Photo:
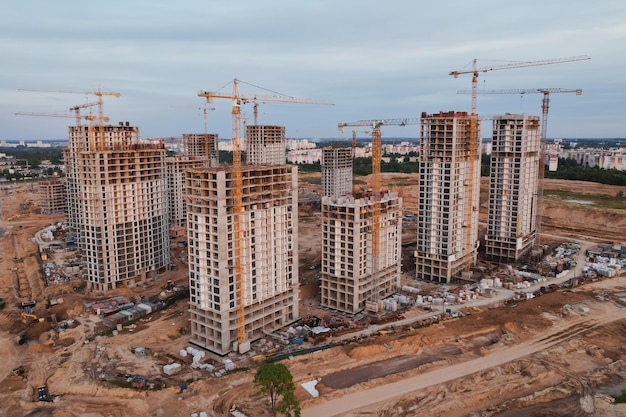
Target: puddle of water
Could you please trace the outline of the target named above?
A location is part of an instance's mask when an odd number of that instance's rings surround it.
[[[569,199],[567,200],[562,200],[565,202],[578,204],[587,205],[594,205],[595,203],[591,201],[587,200]]]

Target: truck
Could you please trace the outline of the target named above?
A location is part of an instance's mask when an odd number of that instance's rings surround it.
[[[44,402],[52,402],[53,400],[49,395],[47,386],[45,385],[44,385],[37,388],[38,400]]]

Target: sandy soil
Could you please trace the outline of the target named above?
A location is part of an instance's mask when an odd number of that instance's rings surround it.
[[[366,338],[353,343],[285,360],[297,384],[316,378],[322,378],[317,387],[321,396],[315,400],[299,385],[296,394],[304,405],[304,415],[329,415],[321,408],[364,391],[369,399],[360,410],[344,415],[423,416],[524,416],[522,409],[540,413],[543,407],[557,405],[563,416],[609,416],[626,415],[623,408],[610,403],[600,387],[617,386],[626,379],[625,353],[626,327],[622,307],[614,296],[595,298],[599,290],[585,286],[568,293],[559,292],[505,308],[475,311],[472,315],[419,329],[407,327],[389,335]],[[84,303],[97,295],[75,292],[76,283],[45,287],[36,246],[31,240],[38,230],[64,217],[38,215],[37,198],[30,186],[16,187],[11,195],[0,189],[2,216],[0,226],[6,234],[0,238],[0,293],[8,305],[0,314],[0,416],[124,416],[128,415],[187,416],[204,410],[214,417],[228,416],[233,405],[250,416],[269,416],[263,400],[252,385],[253,369],[217,378],[189,366],[177,353],[187,346],[188,315],[184,301],[114,335],[97,336],[103,327],[97,318],[84,312]],[[626,235],[625,216],[595,208],[554,205],[545,208],[545,230],[564,236],[584,236],[602,241],[621,241]],[[313,206],[300,209],[299,241],[302,311],[314,308],[321,243],[319,210]],[[186,282],[185,249],[174,244],[178,268],[142,288],[118,290],[120,294],[158,293],[168,278],[180,283]],[[385,173],[383,183],[402,193],[407,212],[417,209],[415,176]],[[555,180],[545,187],[615,195],[617,187]],[[21,317],[20,301],[37,300],[34,312],[47,320],[43,323],[33,323]],[[154,386],[154,390],[129,388],[128,377],[143,374]],[[52,403],[36,402],[36,388],[45,383],[56,400]],[[75,324],[60,334],[51,329],[53,312],[58,320],[73,319]],[[175,361],[183,364],[183,372],[170,377],[161,372],[163,365]],[[426,383],[415,380],[413,389],[401,395],[393,383],[403,384],[409,378],[426,378]],[[19,364],[29,368],[26,380],[10,374]],[[620,279],[600,282],[620,292],[626,284]],[[65,303],[47,309],[47,299],[63,296]],[[18,346],[15,338],[26,330],[31,342]],[[147,350],[144,356],[134,355],[133,349],[140,346]],[[187,383],[189,388],[181,393],[180,384]],[[209,358],[218,367],[222,359]],[[435,375],[445,375],[444,380],[436,380]],[[582,314],[581,305],[591,310]],[[566,303],[574,309],[563,310]]]

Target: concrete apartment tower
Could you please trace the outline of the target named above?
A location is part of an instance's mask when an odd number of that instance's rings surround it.
[[[478,217],[480,182],[480,139],[470,149],[470,116],[465,112],[456,112],[450,111],[432,115],[422,114],[420,140],[418,217],[416,261],[416,279],[430,280],[442,283],[448,283],[476,260],[478,244]],[[476,126],[478,134],[477,138],[481,138],[480,119]]]
[[[168,214],[169,223],[171,229],[182,228],[186,229],[187,223],[185,192],[186,171],[199,168],[207,168],[211,167],[211,159],[207,157],[200,157],[180,155],[166,158],[167,183],[168,193],[168,205],[169,209]]]
[[[243,182],[242,255],[243,271],[242,275],[246,338],[250,341],[263,337],[265,331],[272,332],[298,319],[297,180],[297,167],[281,165],[277,166],[247,166],[242,169]],[[238,333],[234,244],[232,170],[221,168],[189,171],[187,179],[188,210],[191,342],[220,355],[234,351]]]
[[[349,147],[329,147],[322,148],[321,168],[322,170],[322,190],[323,196],[335,197],[351,195],[353,186],[353,150]]]
[[[489,258],[502,262],[516,261],[530,250],[536,241],[536,231],[538,180],[540,157],[540,117],[535,116],[507,114],[493,117],[493,143],[490,166],[488,227],[486,237],[486,254]]]
[[[166,158],[166,163],[168,190],[168,195],[169,217],[170,227],[173,235],[179,235],[186,230],[187,222],[185,197],[184,193],[186,176],[186,171],[191,169],[212,167],[218,165],[218,134],[183,134],[183,145],[184,155],[178,155]]]
[[[286,161],[286,151],[285,126],[253,125],[247,125],[245,128],[245,138],[246,160],[249,165],[283,165]]]
[[[242,206],[241,233],[243,238],[241,258],[246,341],[252,341],[293,322],[299,318],[298,301],[298,199],[297,166],[285,165],[284,146],[284,127],[270,126],[247,126],[246,131],[253,162],[242,167]],[[221,356],[238,349],[238,303],[236,291],[234,229],[234,181],[232,168],[217,167],[208,169],[196,169],[188,172],[186,181],[189,255],[191,342]],[[264,146],[263,138],[269,135],[268,146]],[[277,142],[282,143],[283,151],[278,150]]]
[[[207,133],[201,134],[183,134],[183,152],[185,156],[207,158],[210,160],[210,166],[217,166],[219,162],[218,138],[218,134],[211,134]]]
[[[353,314],[363,310],[368,306],[368,302],[377,303],[400,287],[401,271],[402,199],[397,193],[387,192],[380,197],[380,234],[378,259],[372,259],[372,219],[374,199],[371,195],[360,198],[350,196],[336,197],[322,196],[322,258],[320,282],[321,305],[327,308]]]
[[[58,179],[60,180],[43,181],[39,182],[38,188],[38,192],[40,200],[40,209],[42,214],[50,214],[67,213],[67,194],[66,190],[67,188],[65,179]]]
[[[85,267],[84,274],[89,289],[106,292],[120,285],[133,286],[152,278],[170,265],[170,250],[168,228],[168,210],[166,193],[165,156],[166,152],[162,144],[143,144],[139,142],[139,129],[126,123],[115,126],[74,126],[69,128],[69,146],[65,151],[68,191],[68,213],[69,225],[75,232]]]

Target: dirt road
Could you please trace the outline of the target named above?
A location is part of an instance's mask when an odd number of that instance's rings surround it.
[[[500,349],[486,356],[453,365],[374,388],[348,394],[342,397],[331,400],[324,403],[302,409],[302,417],[335,416],[355,416],[357,410],[364,411],[382,401],[388,401],[395,397],[400,397],[427,387],[441,384],[509,362],[547,349],[564,341],[603,325],[620,320],[626,319],[626,309],[613,306],[605,311],[592,317],[580,317],[557,324],[545,332],[518,345]],[[626,278],[620,278],[622,284],[626,282]]]

